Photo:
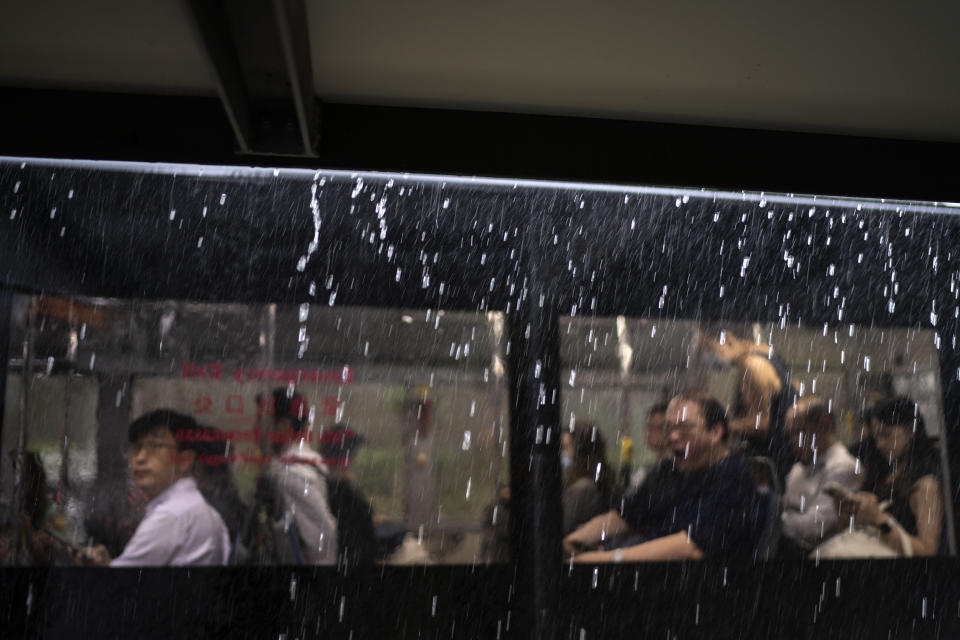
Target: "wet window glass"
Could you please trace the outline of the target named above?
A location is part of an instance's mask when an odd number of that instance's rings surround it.
[[[611,560],[647,549],[656,554],[656,542],[683,531],[702,554],[719,558],[861,558],[955,554],[945,447],[938,353],[934,331],[849,325],[814,327],[781,323],[705,323],[685,320],[622,318],[568,318],[560,322],[566,396],[562,403],[565,473],[562,498],[567,546],[609,550],[578,555],[596,561]],[[710,442],[709,419],[703,399],[715,400],[724,422],[722,436]]]
[[[956,205],[686,189],[311,170],[53,161],[0,158],[0,346],[4,352],[0,552],[6,565],[51,565],[311,567],[307,570],[198,572],[110,572],[111,581],[146,580],[166,595],[173,584],[189,586],[205,609],[228,608],[262,588],[306,628],[336,619],[344,636],[359,635],[387,599],[398,634],[504,637],[537,628],[540,636],[603,637],[637,608],[671,619],[650,632],[668,638],[709,627],[732,637],[760,609],[751,637],[777,637],[811,615],[855,636],[845,616],[889,580],[891,565],[911,588],[887,592],[931,625],[956,613],[936,583],[954,569],[950,561],[872,562],[876,559],[955,557],[960,368]],[[43,571],[11,571],[23,602],[35,602],[33,576]],[[288,624],[270,623],[266,636],[303,634]],[[65,597],[52,586],[42,592],[48,612]],[[87,572],[52,572],[66,580],[86,580]],[[891,629],[902,622],[885,610]]]
[[[361,308],[331,308],[327,305],[242,305],[19,296],[14,298],[3,435],[5,458],[4,496],[11,500],[19,489],[32,521],[29,529],[10,536],[6,563],[69,563],[69,546],[102,549],[114,564],[142,565],[187,564],[473,564],[508,558],[507,513],[493,514],[509,482],[503,314]],[[159,546],[143,535],[148,518],[196,499],[204,501],[190,508],[205,533],[191,545]],[[13,468],[29,468],[31,483],[15,484]],[[61,543],[41,546],[48,536]]]

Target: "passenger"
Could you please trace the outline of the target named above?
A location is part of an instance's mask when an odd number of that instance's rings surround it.
[[[336,520],[338,537],[338,566],[348,568],[372,566],[377,557],[378,547],[373,521],[372,507],[354,482],[351,466],[356,449],[364,442],[363,438],[353,430],[341,424],[337,424],[323,431],[320,437],[319,452],[328,470],[327,490],[330,509]]]
[[[134,483],[149,498],[144,517],[119,557],[111,560],[107,549],[101,544],[89,550],[93,563],[112,566],[219,565],[226,564],[230,547],[227,529],[217,511],[204,500],[192,475],[199,443],[175,438],[175,434],[196,432],[197,424],[191,417],[168,410],[156,410],[140,417],[130,425],[128,435],[129,440],[128,461]]]
[[[748,456],[764,456],[773,459],[781,485],[795,460],[793,452],[787,443],[784,433],[784,418],[796,395],[786,363],[767,345],[741,339],[727,331],[722,331],[719,339],[700,337],[699,347],[713,356],[720,364],[736,366],[740,380],[734,404],[733,417],[728,423],[731,433],[745,440],[746,448],[743,453]]]
[[[663,430],[666,415],[667,403],[660,403],[653,406],[649,411],[645,431],[645,443],[649,450],[655,454],[656,460],[633,473],[630,483],[630,490],[636,490],[641,486],[645,478],[664,460],[669,458],[669,444]]]
[[[782,533],[779,544],[779,556],[787,558],[805,558],[816,547],[844,527],[837,514],[836,485],[848,492],[855,492],[860,488],[861,480],[855,459],[836,438],[834,419],[824,401],[816,397],[807,397],[799,399],[786,415],[786,433],[798,460],[787,476],[783,500]]]
[[[337,559],[337,524],[329,506],[326,476],[328,471],[319,454],[311,445],[305,428],[308,415],[308,408],[304,398],[291,387],[274,389],[274,428],[269,437],[274,455],[280,456],[269,463],[268,479],[281,498],[284,518],[295,522],[302,547],[294,550],[293,562],[309,564],[334,564]]]
[[[195,479],[199,489],[207,502],[217,510],[228,529],[231,541],[235,541],[247,514],[247,509],[240,498],[239,491],[228,458],[228,440],[220,430],[213,427],[200,427],[201,432],[211,437],[204,438],[199,449],[201,453],[195,467]]]
[[[678,395],[668,405],[664,432],[667,436],[673,465],[659,465],[637,492],[627,497],[620,512],[612,511],[596,517],[565,537],[562,547],[578,562],[660,561],[705,558],[750,558],[759,541],[761,525],[757,517],[759,505],[758,496],[747,467],[739,455],[731,453],[726,446],[727,423],[724,407],[706,393],[692,392]],[[597,544],[606,539],[605,550],[580,553],[582,549]]]
[[[563,534],[568,534],[585,522],[609,509],[612,489],[611,471],[606,460],[604,439],[595,424],[587,422],[576,422],[572,431],[564,431],[562,435],[561,450],[561,462],[564,473],[564,488],[562,496],[563,518]]]
[[[938,553],[943,525],[943,498],[939,480],[939,460],[937,445],[926,433],[924,421],[917,404],[905,397],[899,397],[877,404],[871,414],[871,433],[878,455],[865,464],[864,490],[841,502],[841,517],[853,517],[855,525],[876,527],[883,542],[901,556],[931,556]]]
[[[20,494],[21,504],[16,506],[12,504],[7,505],[10,511],[0,514],[1,517],[15,516],[0,528],[0,565],[21,564],[38,566],[65,565],[72,564],[72,559],[66,548],[51,535],[51,531],[63,535],[62,516],[58,515],[49,497],[46,476],[40,456],[35,451],[23,451],[21,457]],[[11,463],[17,456],[17,450],[9,452]],[[13,489],[13,477],[8,488]],[[11,464],[11,474],[15,465]]]

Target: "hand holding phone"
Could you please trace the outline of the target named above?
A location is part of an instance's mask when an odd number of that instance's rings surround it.
[[[840,500],[850,500],[855,493],[836,482],[827,482],[823,488],[824,492],[833,497]]]

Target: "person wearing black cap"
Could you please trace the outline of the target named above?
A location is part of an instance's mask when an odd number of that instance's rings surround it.
[[[176,434],[196,433],[197,423],[188,416],[166,409],[149,412],[136,420],[129,426],[127,458],[133,482],[148,498],[145,515],[120,556],[111,560],[105,547],[101,545],[88,550],[88,563],[115,566],[153,566],[214,565],[226,564],[229,552],[228,530],[218,512],[204,500],[192,475],[198,444],[185,438],[177,439]]]
[[[378,547],[372,516],[372,507],[354,483],[350,468],[356,448],[364,442],[364,438],[352,429],[342,424],[336,424],[322,432],[319,442],[319,452],[328,469],[328,497],[331,510],[337,521],[339,546],[338,565],[347,568],[370,567],[377,557]]]
[[[274,407],[274,427],[269,437],[275,458],[269,463],[268,478],[281,496],[285,518],[293,519],[300,538],[292,554],[296,564],[335,564],[337,549],[337,523],[329,507],[326,477],[328,473],[319,453],[311,446],[307,427],[309,409],[303,396],[288,388],[276,388],[273,393]]]

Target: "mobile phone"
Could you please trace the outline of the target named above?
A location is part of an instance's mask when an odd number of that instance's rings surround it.
[[[836,482],[827,482],[823,488],[824,492],[835,498],[845,500],[850,498],[854,494],[850,490]]]

